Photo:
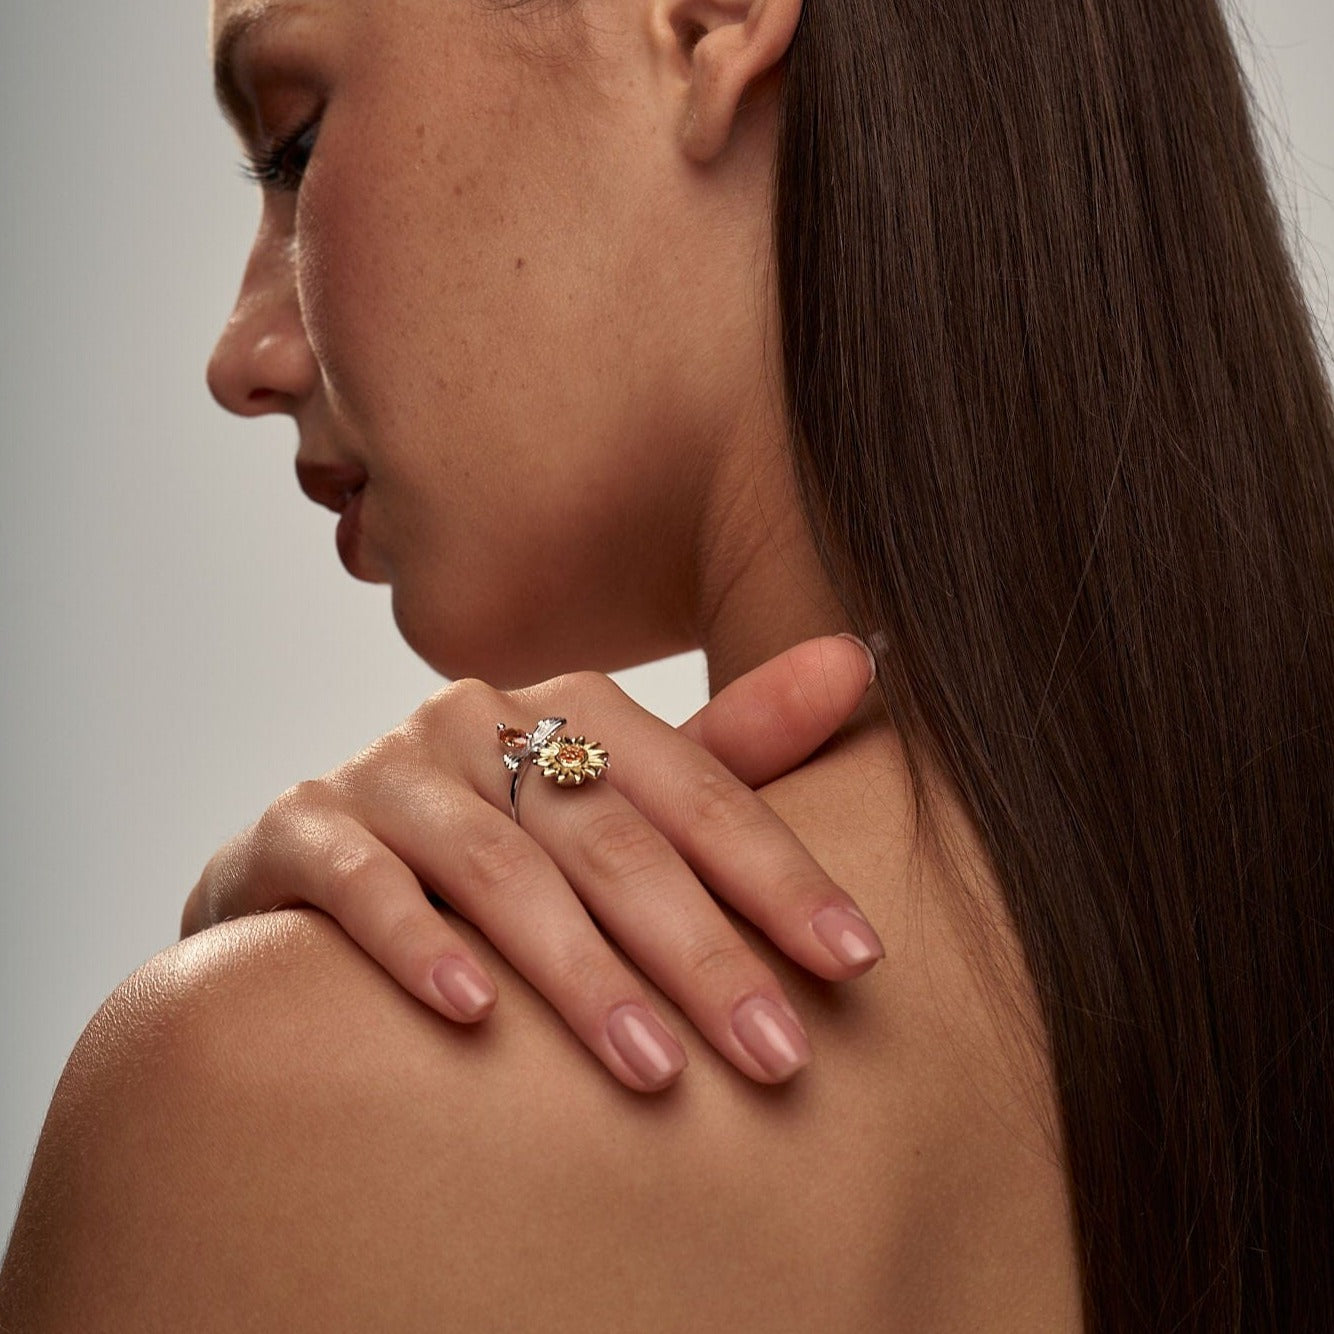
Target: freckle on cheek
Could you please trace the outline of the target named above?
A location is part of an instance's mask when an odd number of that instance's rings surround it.
[[[516,258],[516,271],[520,270],[524,267],[525,261],[522,257]]]

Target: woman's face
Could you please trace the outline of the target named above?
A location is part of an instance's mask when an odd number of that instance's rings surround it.
[[[703,167],[681,150],[689,60],[655,0],[584,0],[588,50],[550,13],[524,17],[461,0],[213,0],[215,54],[244,18],[259,18],[231,50],[242,135],[251,151],[303,131],[281,161],[283,178],[265,189],[262,216],[237,304],[209,364],[209,386],[222,405],[242,415],[290,412],[300,431],[297,462],[365,469],[356,538],[344,557],[356,577],[391,584],[395,620],[409,644],[440,672],[511,686],[584,666],[608,670],[694,647],[709,555],[744,518],[732,473],[773,409],[762,383],[766,344],[770,119],[758,112],[724,153]]]

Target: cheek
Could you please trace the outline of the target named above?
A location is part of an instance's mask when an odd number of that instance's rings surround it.
[[[381,243],[381,237],[402,240],[404,219],[395,217],[379,181],[355,165],[361,152],[374,149],[352,134],[335,137],[329,153],[306,179],[298,202],[296,236],[298,290],[307,337],[335,401],[334,410],[351,409],[376,416],[396,400],[395,386],[385,381],[384,369],[403,365],[411,343],[412,306],[422,301],[421,285],[406,282],[402,263],[403,245]]]
[[[369,516],[392,576],[395,618],[406,640],[445,675],[476,674],[500,682],[520,644],[526,660],[509,665],[522,681],[577,667],[644,660],[642,642],[660,615],[651,604],[676,576],[691,500],[681,492],[683,444],[667,394],[654,391],[662,357],[630,310],[623,250],[617,251],[615,199],[597,200],[597,172],[584,182],[575,163],[560,184],[517,159],[518,146],[542,144],[520,118],[449,137],[394,112],[361,107],[355,124],[325,126],[320,160],[303,187],[297,217],[298,279],[307,335],[324,374],[329,426],[383,483]],[[674,652],[682,645],[666,641],[649,652]]]
[[[504,148],[524,141],[522,126],[508,126],[489,151],[483,134],[435,145],[425,126],[397,124],[392,112],[366,115],[367,128],[331,126],[321,136],[322,157],[303,187],[297,218],[298,280],[308,340],[323,370],[332,409],[384,468],[428,469],[434,460],[478,501],[479,519],[505,504],[510,491],[542,496],[552,489],[568,494],[578,477],[601,498],[656,458],[642,432],[619,430],[636,328],[624,328],[624,287],[615,279],[609,240],[590,231],[588,216],[564,218],[569,192],[525,178]],[[426,495],[439,489],[427,474],[413,479]]]

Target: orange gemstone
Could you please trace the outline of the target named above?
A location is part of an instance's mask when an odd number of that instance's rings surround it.
[[[499,732],[499,739],[503,747],[508,750],[521,750],[528,744],[528,735],[514,728],[506,728]]]
[[[567,767],[572,767],[580,765],[587,759],[587,753],[583,748],[573,745],[564,745],[559,748],[556,757],[559,763]]]

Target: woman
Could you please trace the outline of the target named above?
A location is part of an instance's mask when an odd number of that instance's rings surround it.
[[[240,119],[269,191],[246,281],[210,384],[227,408],[292,413],[308,460],[368,475],[344,560],[355,574],[391,583],[396,622],[416,651],[453,678],[387,741],[311,787],[286,795],[204,874],[184,926],[285,899],[396,844],[416,860],[374,901],[346,894],[329,905],[387,972],[324,915],[297,912],[228,922],[187,940],[136,976],[105,1007],[79,1048],[48,1118],[0,1297],[0,1312],[19,1328],[1314,1329],[1328,1327],[1334,1298],[1329,1042],[1330,393],[1252,139],[1236,58],[1212,0],[831,5],[795,0],[455,7],[282,0],[260,9],[216,0],[216,42],[245,14],[269,15],[232,51]],[[807,906],[811,872],[742,902],[788,954],[736,917],[730,921],[801,1011],[816,1056],[796,1078],[743,1068],[717,1003],[750,967],[733,949],[690,996],[700,1033],[673,1019],[691,1070],[651,1099],[624,1090],[578,1050],[608,1041],[581,1010],[567,934],[544,952],[522,935],[528,907],[550,905],[510,859],[520,831],[632,938],[656,900],[617,901],[611,860],[641,884],[674,865],[618,801],[638,808],[693,864],[720,850],[653,788],[645,722],[573,668],[602,671],[699,643],[708,654],[712,700],[795,642],[849,626],[878,649],[871,703],[813,760],[762,787],[764,800],[865,913],[888,949],[884,964],[837,990],[811,980],[789,906]],[[455,957],[484,965],[506,994],[484,1024],[443,1025],[415,953],[423,917],[395,932],[378,907],[419,870],[467,903],[453,855],[522,898],[515,924],[484,894],[442,922]],[[494,730],[565,713],[612,767],[579,791],[526,780],[518,829]],[[668,902],[679,905],[635,940],[667,975],[699,908],[677,867]],[[733,795],[744,846],[799,853]],[[564,1027],[520,973],[570,1010]]]

